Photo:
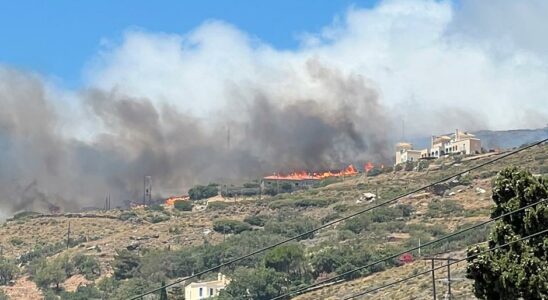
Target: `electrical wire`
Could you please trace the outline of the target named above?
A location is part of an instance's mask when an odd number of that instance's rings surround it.
[[[349,219],[385,205],[393,203],[400,199],[449,180],[453,178],[467,173],[474,170],[479,169],[485,166],[496,162],[505,158],[541,144],[548,141],[548,138],[512,151],[493,159],[449,176],[443,178],[424,186],[403,194],[392,199],[375,205],[338,219],[332,221],[303,233],[249,253],[247,254],[194,274],[174,281],[170,283],[129,298],[129,300],[138,299],[146,295],[154,293],[163,289],[219,269],[260,253],[264,252],[281,245],[301,238],[307,236],[320,230]]]
[[[343,299],[344,300],[354,299],[354,298],[370,293],[383,289],[387,287],[395,285],[435,271],[439,269],[446,268],[446,267],[475,257],[479,255],[484,254],[496,250],[514,243],[523,241],[533,237],[541,235],[548,232],[548,229],[527,236],[514,241],[509,242],[477,253],[466,257],[461,259],[454,260],[445,265],[439,266],[416,274],[384,285],[358,293]]]

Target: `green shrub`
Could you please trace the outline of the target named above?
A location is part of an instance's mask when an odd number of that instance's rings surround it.
[[[101,271],[100,266],[98,262],[95,258],[96,257],[81,254],[77,254],[72,258],[72,262],[74,266],[78,273],[84,275],[86,279],[91,280],[95,279],[101,275]]]
[[[428,209],[425,215],[427,217],[433,218],[446,217],[451,217],[462,216],[464,213],[464,208],[461,204],[456,201],[452,200],[446,200],[440,201],[434,200],[428,205]]]
[[[13,217],[8,220],[16,220],[21,219],[27,217],[39,215],[41,215],[41,213],[29,211],[25,211],[17,213],[13,216]]]
[[[340,218],[340,214],[337,212],[333,212],[335,213],[331,213],[321,219],[321,223],[324,224],[328,223],[337,219]]]
[[[114,256],[114,260],[112,264],[113,268],[113,275],[115,279],[119,280],[132,278],[137,274],[141,261],[139,256],[125,249],[120,250],[116,250],[116,255]]]
[[[324,187],[334,183],[340,182],[343,180],[339,177],[328,177],[318,182],[315,186],[316,187]]]
[[[12,262],[6,259],[7,258],[0,257],[0,285],[5,285],[15,278],[19,272],[19,268]]]
[[[95,299],[99,299],[103,296],[99,290],[93,285],[84,286],[80,285],[74,292],[67,292],[65,291],[61,292],[60,297],[61,295],[61,300],[80,300]]]
[[[178,200],[174,201],[174,208],[180,211],[192,211],[192,203],[189,201],[181,200]]]
[[[217,232],[225,234],[226,233],[233,233],[237,234],[252,229],[250,225],[244,222],[236,220],[226,219],[220,219],[222,220],[218,220],[214,221],[213,226],[213,230]]]
[[[11,237],[9,241],[12,245],[16,246],[20,246],[20,245],[24,244],[24,242],[21,238],[17,237]]]
[[[243,221],[251,225],[258,226],[264,226],[267,221],[269,218],[268,216],[264,215],[255,215],[251,216],[247,216]]]
[[[137,214],[135,212],[131,211],[123,211],[118,217],[118,219],[122,221],[126,221],[132,219],[138,218]]]
[[[294,237],[305,233],[317,227],[318,222],[310,218],[306,217],[299,217],[281,221],[271,220],[266,223],[264,228],[266,232],[277,234],[287,237]],[[309,234],[303,236],[299,238],[300,240],[312,238],[314,234]]]
[[[366,214],[363,214],[349,219],[345,221],[344,226],[343,224],[342,229],[349,230],[357,234],[367,229],[372,222],[370,215]]]
[[[163,213],[161,213],[153,212],[153,213],[146,215],[144,219],[149,222],[152,223],[158,223],[166,221],[170,219],[170,216]]]
[[[210,184],[206,186],[198,185],[197,185],[189,189],[188,193],[191,200],[197,200],[204,199],[212,197],[217,196],[219,192],[218,185],[214,184]]]
[[[373,177],[376,176],[380,175],[382,172],[383,171],[379,168],[375,167],[373,168],[367,172],[367,176]]]

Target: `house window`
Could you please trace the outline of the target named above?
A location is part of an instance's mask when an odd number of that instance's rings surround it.
[[[212,296],[214,295],[214,291],[213,288],[210,288],[210,292],[209,295]]]
[[[199,297],[202,297],[203,295],[203,288],[200,287],[199,290]]]

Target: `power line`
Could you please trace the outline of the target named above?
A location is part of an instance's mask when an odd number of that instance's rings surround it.
[[[447,235],[435,240],[425,243],[420,246],[413,247],[400,252],[378,260],[371,263],[348,271],[340,274],[334,277],[323,280],[310,285],[305,286],[293,291],[288,292],[284,294],[270,299],[270,300],[274,300],[283,298],[283,297],[292,295],[293,296],[300,293],[304,291],[308,291],[312,288],[320,285],[346,276],[353,273],[370,267],[389,260],[397,257],[406,253],[411,252],[423,247],[431,245],[452,237],[477,228],[500,219],[529,208],[544,202],[548,200],[548,199],[543,199],[536,202],[496,217],[469,227]]]
[[[454,260],[447,264],[418,273],[412,276],[407,277],[381,286],[358,293],[343,299],[344,300],[354,299],[354,298],[383,289],[387,287],[395,285],[415,278],[426,274],[430,273],[439,269],[445,268],[449,265],[455,264],[477,256],[483,254],[496,250],[514,243],[523,241],[533,237],[541,235],[548,232],[548,229],[532,234],[514,241],[509,242],[477,253],[466,257],[461,259]]]
[[[332,221],[320,226],[306,232],[265,247],[216,266],[175,281],[132,297],[130,300],[138,299],[146,295],[151,294],[160,290],[177,284],[182,282],[205,274],[211,272],[258,254],[287,243],[309,235],[320,230],[354,217],[380,207],[394,202],[400,199],[449,180],[453,178],[496,162],[505,158],[546,142],[548,138],[507,153],[491,160],[446,177],[424,186],[403,194],[392,199],[375,205],[352,214]]]

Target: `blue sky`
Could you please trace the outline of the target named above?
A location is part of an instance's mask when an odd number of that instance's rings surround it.
[[[266,1],[247,0],[215,1],[211,0],[191,1],[141,1],[137,0],[109,1],[104,0],[90,1],[61,0],[57,1],[3,1],[0,11],[0,63],[38,72],[45,75],[56,78],[65,86],[74,87],[80,84],[82,68],[100,49],[101,39],[117,40],[125,29],[138,28],[155,32],[186,33],[208,19],[219,19],[234,24],[242,30],[277,48],[290,49],[299,45],[296,36],[303,32],[314,32],[331,23],[335,16],[343,14],[350,6],[371,7],[377,1],[369,0],[298,0],[288,0]]]

